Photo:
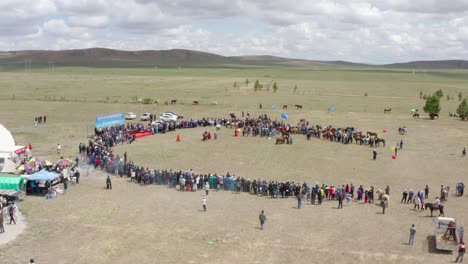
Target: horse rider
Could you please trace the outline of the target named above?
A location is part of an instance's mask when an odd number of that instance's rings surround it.
[[[439,197],[436,197],[434,205],[434,209],[435,209],[439,208],[439,206],[441,203]]]

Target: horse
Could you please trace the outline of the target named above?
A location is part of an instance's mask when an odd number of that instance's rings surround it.
[[[377,137],[377,133],[375,132],[369,132],[369,130],[366,134],[370,137],[372,136]]]
[[[234,119],[235,121],[236,117],[234,113],[230,113],[231,120],[232,119]]]
[[[384,148],[385,146],[385,139],[379,138],[375,138],[375,142],[374,142],[376,147],[378,147],[380,144],[381,142],[383,145]]]
[[[200,103],[197,101],[193,101],[193,105],[198,105]]]
[[[388,113],[392,113],[391,112],[392,109],[384,109],[384,114]]]
[[[287,109],[289,107],[287,105],[283,105],[282,109]]]
[[[276,139],[276,143],[274,144],[284,144],[285,143],[285,139],[281,137],[277,137]]]
[[[429,115],[431,119],[434,119],[436,116],[438,120],[439,119],[439,115],[435,113],[430,113]]]
[[[418,113],[414,113],[413,116],[413,118],[419,118],[419,114]]]
[[[302,105],[295,105],[296,109],[302,109]]]
[[[431,217],[433,217],[433,211],[439,210],[439,216],[444,216],[444,205],[440,204],[437,208],[433,203],[425,203],[424,208],[426,209],[424,210],[430,209],[431,213]]]
[[[176,104],[177,100],[176,99],[172,99],[174,100],[171,100],[170,104]]]

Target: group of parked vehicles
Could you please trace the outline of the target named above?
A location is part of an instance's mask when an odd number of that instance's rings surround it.
[[[158,120],[155,115],[153,115],[150,113],[146,112],[141,115],[140,118],[141,121],[148,121],[152,120],[153,121],[151,122],[156,124],[161,122],[162,121],[176,121],[179,119],[183,118],[183,116],[180,116],[173,112],[165,112],[160,115]],[[128,112],[126,115],[125,119],[128,120],[134,120],[137,118],[136,114],[132,112]]]

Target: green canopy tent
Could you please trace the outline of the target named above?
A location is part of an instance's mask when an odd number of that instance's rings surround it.
[[[24,181],[23,177],[19,176],[12,175],[0,174],[0,190],[11,190],[20,191],[24,189]]]

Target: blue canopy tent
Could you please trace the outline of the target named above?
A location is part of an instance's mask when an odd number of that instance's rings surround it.
[[[48,172],[48,171],[44,169],[40,171],[30,175],[26,177],[26,180],[31,181],[51,181],[59,177],[59,174],[51,172]]]

